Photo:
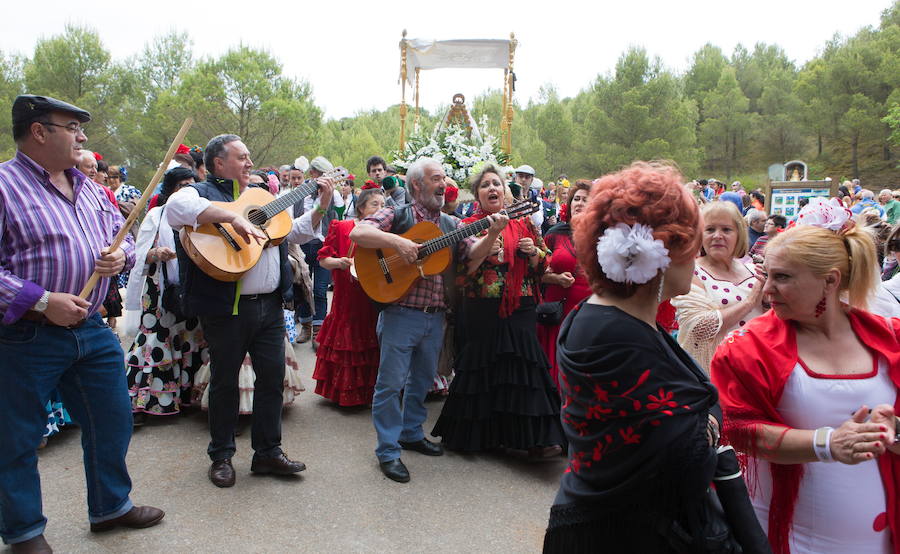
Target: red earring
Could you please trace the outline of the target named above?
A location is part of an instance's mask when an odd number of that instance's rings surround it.
[[[823,295],[822,299],[817,305],[815,309],[815,317],[818,318],[825,312],[827,305],[827,301],[825,296]]]

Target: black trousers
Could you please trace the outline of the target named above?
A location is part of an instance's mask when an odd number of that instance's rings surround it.
[[[265,295],[241,296],[237,316],[201,316],[200,321],[209,347],[211,371],[208,413],[211,440],[208,447],[208,454],[213,461],[231,458],[236,451],[234,434],[239,414],[239,372],[245,356],[249,353],[255,374],[251,439],[252,447],[258,457],[274,457],[281,453],[281,421],[285,367],[285,330],[280,292]]]

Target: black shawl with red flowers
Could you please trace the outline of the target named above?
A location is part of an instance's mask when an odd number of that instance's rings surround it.
[[[558,341],[563,426],[569,443],[569,461],[555,504],[577,507],[606,532],[607,543],[629,545],[628,552],[639,542],[648,548],[663,544],[655,530],[666,521],[676,520],[691,533],[702,533],[702,516],[706,493],[716,467],[716,452],[708,443],[706,432],[708,415],[717,402],[717,393],[703,372],[669,335],[613,307],[583,303],[563,322]]]

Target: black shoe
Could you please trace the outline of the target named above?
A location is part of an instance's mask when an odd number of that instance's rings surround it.
[[[211,482],[218,487],[223,488],[232,487],[235,483],[235,472],[230,459],[223,459],[225,460],[214,461],[211,465],[209,469],[208,475]]]
[[[291,475],[305,470],[306,466],[301,462],[289,460],[283,452],[279,456],[268,458],[258,457],[254,456],[251,465],[251,472],[259,474]]]
[[[380,462],[380,468],[383,474],[390,479],[397,482],[405,483],[410,481],[410,475],[406,467],[400,459],[397,459],[385,462]]]
[[[412,442],[398,441],[402,449],[415,451],[430,456],[441,456],[444,452],[442,446],[436,443],[428,441],[428,440],[424,438],[419,441]]]

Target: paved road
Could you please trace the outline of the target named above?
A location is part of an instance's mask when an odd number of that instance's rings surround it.
[[[307,389],[284,413],[283,433],[284,451],[307,464],[308,469],[297,478],[260,477],[249,474],[251,452],[249,432],[238,437],[238,453],[233,461],[238,475],[235,488],[217,489],[205,477],[209,462],[205,452],[208,436],[204,413],[194,412],[172,418],[157,418],[135,432],[127,460],[134,483],[133,501],[161,507],[168,513],[163,523],[153,529],[92,534],[88,530],[79,430],[73,429],[52,437],[49,446],[39,453],[45,513],[49,520],[46,537],[58,552],[322,552],[539,552],[550,506],[564,465],[563,458],[534,464],[493,454],[463,455],[448,453],[439,459],[408,452],[403,458],[412,475],[411,483],[397,484],[381,476],[374,454],[375,439],[368,409],[339,410],[312,392],[314,356],[308,345],[296,346]],[[431,400],[426,431],[430,430],[441,408],[442,400]]]

